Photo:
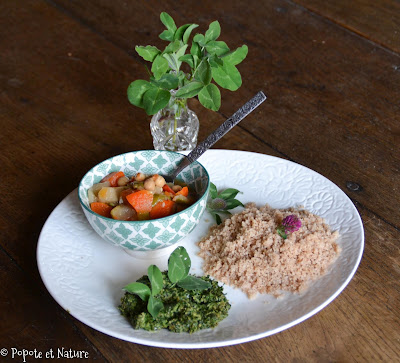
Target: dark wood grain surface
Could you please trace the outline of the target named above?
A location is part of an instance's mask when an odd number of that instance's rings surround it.
[[[131,1],[3,0],[0,4],[0,154],[2,189],[0,221],[0,348],[36,349],[40,352],[65,347],[89,352],[89,361],[124,362],[239,361],[400,362],[400,259],[399,252],[400,230],[400,115],[400,7],[396,0],[372,1],[270,0],[262,1],[187,1],[179,3],[168,1]],[[360,267],[349,285],[330,305],[308,320],[281,333],[248,343],[215,349],[180,350],[153,348],[125,342],[96,331],[73,318],[56,303],[44,287],[37,269],[36,256],[37,241],[45,220],[60,201],[77,186],[81,177],[89,168],[108,157],[128,151],[152,148],[148,115],[127,103],[126,88],[132,80],[147,77],[143,61],[134,52],[134,45],[162,44],[157,35],[163,30],[158,16],[162,10],[170,13],[178,24],[196,22],[203,33],[211,21],[220,20],[222,37],[232,48],[244,44],[249,45],[249,56],[239,67],[244,84],[237,92],[223,91],[220,112],[205,111],[194,99],[192,107],[200,116],[200,140],[260,89],[269,95],[268,101],[216,144],[215,148],[247,150],[288,159],[315,170],[337,184],[354,202],[363,220],[365,231],[365,251]],[[5,361],[22,361],[7,356]]]

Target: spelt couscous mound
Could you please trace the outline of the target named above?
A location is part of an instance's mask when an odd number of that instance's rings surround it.
[[[249,203],[243,211],[227,219],[220,225],[211,227],[208,235],[198,243],[200,250],[199,255],[204,259],[203,268],[205,273],[228,285],[239,288],[247,294],[249,298],[253,298],[259,293],[266,293],[280,296],[284,291],[299,292],[305,289],[310,281],[314,280],[323,275],[340,253],[340,249],[336,242],[339,232],[332,232],[322,218],[302,209],[272,209],[268,204],[258,209],[254,203]],[[275,231],[285,217],[294,213],[301,221],[301,228],[293,233],[288,234],[288,238],[284,239]]]

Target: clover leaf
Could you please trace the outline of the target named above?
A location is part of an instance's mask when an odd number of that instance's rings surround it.
[[[189,290],[202,290],[209,289],[211,286],[210,282],[202,280],[201,278],[189,275],[191,264],[190,258],[185,248],[181,246],[175,249],[171,254],[168,261],[168,277],[171,282],[178,285],[180,287]],[[148,278],[150,282],[150,288],[148,285],[138,282],[134,282],[126,285],[123,289],[129,293],[138,295],[143,301],[147,301],[147,310],[155,320],[159,313],[164,309],[164,305],[162,301],[158,296],[164,287],[164,283],[162,273],[156,265],[150,265],[148,268]]]

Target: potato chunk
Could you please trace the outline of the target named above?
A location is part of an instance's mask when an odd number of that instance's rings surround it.
[[[121,191],[127,188],[123,187],[102,187],[98,193],[98,201],[105,203],[112,204],[118,204]]]
[[[107,181],[108,182],[98,183],[94,184],[88,191],[88,195],[89,203],[98,202],[98,194],[100,190],[104,187],[109,187],[110,185],[111,184]]]
[[[138,220],[137,214],[134,208],[131,207],[127,205],[122,204],[115,207],[111,210],[111,217],[114,219],[128,221],[134,221]]]

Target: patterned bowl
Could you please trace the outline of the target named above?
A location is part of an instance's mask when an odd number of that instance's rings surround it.
[[[95,231],[105,240],[115,245],[123,248],[128,252],[144,252],[159,251],[175,244],[189,234],[198,223],[205,209],[209,191],[210,182],[208,172],[199,162],[194,162],[179,174],[179,178],[195,190],[199,198],[195,203],[186,209],[170,216],[153,220],[139,221],[122,221],[106,218],[95,213],[90,209],[87,191],[94,183],[98,183],[106,175],[114,171],[122,171],[129,176],[141,172],[147,174],[154,174],[167,175],[177,166],[185,155],[168,151],[145,150],[131,152],[113,157],[100,163],[87,172],[80,182],[78,190],[79,199],[86,218]],[[148,253],[144,254],[149,257]]]

